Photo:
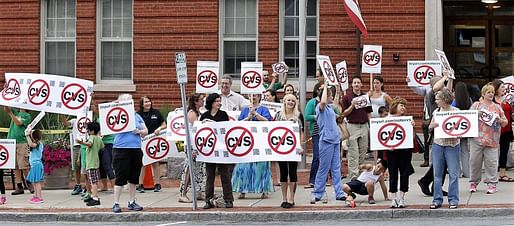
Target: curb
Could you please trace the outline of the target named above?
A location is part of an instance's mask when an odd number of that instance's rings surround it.
[[[129,221],[133,222],[156,221],[221,221],[232,220],[262,222],[266,219],[279,219],[282,221],[312,221],[346,219],[381,219],[404,218],[454,218],[471,217],[478,218],[483,217],[506,216],[510,216],[514,215],[514,209],[510,208],[461,208],[459,209],[440,209],[436,210],[418,209],[358,210],[331,210],[309,211],[243,211],[231,212],[219,211],[197,212],[188,211],[182,212],[141,212],[119,213],[120,214],[101,212],[28,212],[21,213],[17,212],[0,212],[0,218],[2,221],[25,222],[114,222]]]

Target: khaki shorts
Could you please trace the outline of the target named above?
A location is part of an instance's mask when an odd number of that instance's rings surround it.
[[[29,148],[27,144],[25,143],[21,144],[16,144],[16,160],[15,169],[20,169],[24,170],[25,169],[29,169]]]
[[[72,164],[72,171],[80,170],[80,164],[78,164],[77,166],[77,158],[79,158],[80,151],[80,146],[78,145],[72,147],[72,155],[73,159]],[[78,162],[80,163],[80,161]]]

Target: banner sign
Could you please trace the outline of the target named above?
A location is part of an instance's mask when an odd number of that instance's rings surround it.
[[[163,130],[157,135],[152,133],[142,138],[143,162],[144,166],[166,159],[169,157],[178,157],[179,155],[177,147],[175,143],[166,139],[166,134],[167,132]]]
[[[89,107],[91,100],[91,95],[93,92],[93,82],[87,80],[72,78],[64,76],[55,75],[24,73],[5,73],[6,87],[0,93],[0,105],[18,108],[62,114],[71,115],[78,115],[82,113],[86,107]]]
[[[102,135],[117,134],[117,133],[130,132],[136,129],[134,104],[132,99],[128,101],[124,101],[99,104],[99,114],[101,130]]]
[[[0,139],[0,169],[15,169],[16,148],[16,140],[14,139]]]
[[[407,64],[408,65],[407,72],[407,76],[411,82],[407,82],[409,87],[417,87],[430,86],[430,81],[432,77],[437,76],[441,76],[441,65],[440,61],[408,61]]]
[[[503,83],[505,90],[505,94],[504,99],[510,103],[512,103],[514,100],[514,76],[509,76],[502,79],[501,80],[505,83]]]
[[[196,93],[214,93],[218,91],[219,71],[219,62],[205,61],[197,61],[197,65],[196,86]]]
[[[363,46],[362,67],[362,73],[376,73],[380,74],[381,72],[382,56],[382,46],[376,45],[365,45]]]
[[[93,117],[93,112],[88,110],[87,114],[82,114],[77,116],[77,118],[72,120],[72,134],[74,138],[74,139],[72,143],[74,145],[80,145],[75,141],[77,140],[81,140],[85,141],[88,139],[87,124],[91,122]]]
[[[336,67],[338,80],[341,87],[341,90],[347,90],[349,87],[349,79],[347,70],[347,66],[346,61],[342,61],[338,63],[337,62]]]
[[[335,73],[330,60],[329,56],[321,55],[317,55],[317,58],[318,64],[322,73],[323,73],[325,80],[329,82],[327,83],[330,85],[338,85],[336,73]]]
[[[449,138],[472,137],[478,137],[478,110],[463,110],[461,111],[438,112],[434,112],[434,121],[440,125],[434,129],[434,138]]]
[[[262,94],[265,90],[263,83],[263,66],[262,62],[241,62],[241,94]]]
[[[291,121],[256,122],[250,121],[245,123],[235,122],[208,122],[206,123],[196,122],[193,127],[192,132],[195,135],[192,137],[193,149],[198,152],[197,161],[216,163],[238,163],[268,161],[301,161],[301,146],[299,125]]]
[[[355,109],[358,109],[366,107],[371,106],[371,104],[369,96],[366,94],[364,95],[363,95],[353,98],[351,102],[356,101]]]
[[[438,58],[441,63],[442,69],[443,69],[449,72],[448,78],[455,79],[454,72],[454,71],[450,65],[448,60],[445,54],[445,52],[437,49],[434,49]]]
[[[375,118],[370,119],[370,150],[385,150],[406,149],[413,148],[414,132],[412,124],[413,119],[412,116],[403,116],[399,117]]]
[[[238,121],[239,116],[241,113],[241,111],[226,111],[229,117],[229,120],[232,121]]]
[[[183,112],[179,109],[175,109],[175,111],[172,111],[168,113],[167,120],[167,135],[166,133],[167,140],[174,141],[185,141],[186,139],[186,135],[184,121],[184,117]]]

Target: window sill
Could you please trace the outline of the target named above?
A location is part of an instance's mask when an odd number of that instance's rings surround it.
[[[114,84],[95,84],[94,87],[94,92],[135,92],[136,90],[136,85],[132,84],[116,84],[112,83]]]

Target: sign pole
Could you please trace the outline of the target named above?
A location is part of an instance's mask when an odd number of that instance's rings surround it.
[[[176,56],[175,61],[176,65],[177,81],[180,87],[181,94],[182,106],[184,117],[184,123],[186,135],[186,139],[185,144],[189,167],[190,179],[191,188],[192,196],[192,208],[194,212],[197,209],[196,190],[195,188],[196,186],[194,178],[194,167],[192,157],[192,149],[190,135],[189,124],[187,116],[186,91],[185,86],[187,82],[187,70],[186,57],[185,52],[176,52]]]
[[[370,91],[374,91],[373,88],[373,73],[370,73]]]

